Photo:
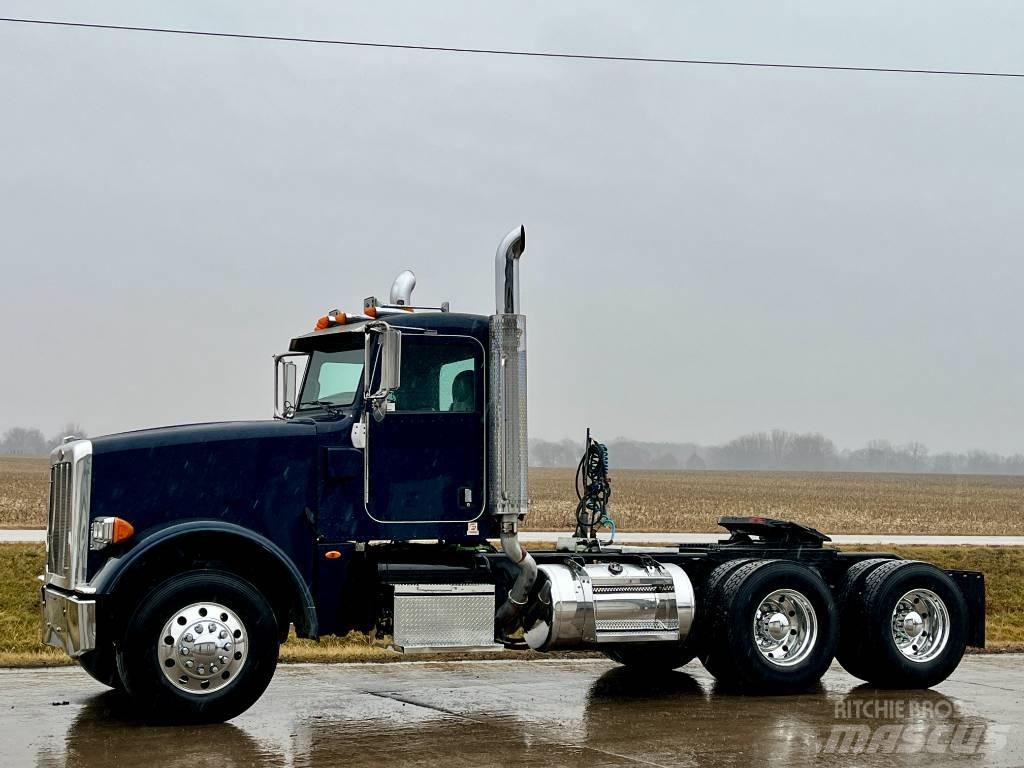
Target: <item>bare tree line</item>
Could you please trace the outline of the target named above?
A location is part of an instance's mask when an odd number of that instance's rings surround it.
[[[62,432],[47,438],[41,430],[34,428],[15,427],[7,430],[0,441],[0,455],[29,456],[45,456],[55,447],[60,444],[65,436],[72,436],[83,437],[87,436],[84,430],[77,423],[69,423],[64,426]]]
[[[706,446],[693,443],[654,443],[618,438],[607,442],[613,467],[644,469],[835,471],[965,474],[1001,474],[1024,475],[1024,454],[1006,456],[982,450],[931,454],[926,446],[916,441],[897,446],[886,440],[874,440],[857,450],[839,450],[829,438],[817,433],[796,433],[778,429],[769,432],[756,432],[743,435],[721,445]],[[582,452],[582,443],[569,440],[557,441],[530,440],[530,464],[539,467],[558,467],[575,466]]]
[[[839,450],[831,440],[818,433],[796,433],[778,429],[770,431],[745,434],[721,445],[707,446],[689,442],[679,443],[642,442],[619,437],[607,442],[613,467],[644,469],[690,469],[814,471],[845,471],[968,474],[1001,474],[1024,475],[1024,454],[1006,456],[982,450],[931,454],[919,441],[896,446],[886,440],[874,440],[858,450]],[[47,438],[40,429],[17,427],[8,429],[0,440],[0,455],[45,456],[68,435],[88,436],[77,423],[69,423],[58,433]],[[530,465],[538,467],[571,467],[576,465],[582,452],[582,443],[566,439],[556,442],[533,439],[530,443]]]

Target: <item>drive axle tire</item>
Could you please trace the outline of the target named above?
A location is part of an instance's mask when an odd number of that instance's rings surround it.
[[[960,662],[966,647],[966,603],[957,585],[946,573],[932,565],[915,561],[895,560],[877,566],[867,575],[860,593],[852,596],[851,619],[842,626],[844,667],[853,674],[880,688],[928,688],[946,679]]]
[[[862,616],[864,584],[869,574],[876,568],[886,563],[894,562],[894,558],[874,558],[860,561],[850,567],[837,587],[835,593],[835,599],[840,618],[840,626],[835,658],[848,673],[861,679],[868,679],[870,662],[862,649],[864,637],[859,628],[863,626],[864,620]]]
[[[717,566],[708,574],[699,593],[697,601],[697,615],[688,640],[695,649],[702,664],[707,667],[708,657],[714,643],[712,636],[717,619],[715,612],[716,607],[721,605],[720,588],[725,579],[737,569],[748,563],[757,561],[752,559],[739,559],[728,561]]]
[[[697,656],[686,641],[681,642],[665,642],[626,644],[605,650],[605,655],[622,665],[639,671],[650,672],[675,670],[689,663]]]
[[[127,692],[140,707],[147,720],[158,722],[221,722],[244,712],[263,694],[275,671],[279,650],[278,625],[270,603],[252,584],[234,575],[217,570],[200,570],[184,573],[161,584],[142,599],[127,625],[123,643],[118,647],[117,664]]]
[[[724,685],[741,689],[770,693],[779,693],[808,688],[819,682],[832,660],[837,639],[838,617],[830,590],[818,574],[799,563],[779,560],[762,560],[745,564],[731,573],[721,584],[717,591],[710,631],[715,643],[704,660],[705,667]]]

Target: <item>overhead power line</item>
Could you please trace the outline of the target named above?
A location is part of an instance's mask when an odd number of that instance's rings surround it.
[[[431,52],[614,62],[711,66],[899,74],[936,75],[999,78],[1024,78],[1024,73],[1000,71],[985,71],[865,66],[847,66],[726,60],[672,58],[646,56],[626,56],[523,50],[461,47],[364,41],[210,31],[170,28],[75,22],[53,20],[0,17],[0,22],[60,27],[168,34],[201,37],[311,44]]]

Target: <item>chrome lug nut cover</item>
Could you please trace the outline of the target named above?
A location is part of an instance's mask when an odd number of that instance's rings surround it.
[[[815,610],[808,598],[796,590],[780,589],[772,592],[763,598],[756,610],[753,621],[753,640],[758,650],[769,663],[778,666],[792,666],[805,660],[812,652],[818,640],[818,623]]]
[[[931,661],[941,654],[948,642],[951,624],[948,611],[943,600],[933,590],[919,589],[905,593],[897,602],[892,614],[891,629],[891,637],[898,651],[909,660],[920,663]]]
[[[774,613],[766,622],[765,626],[768,634],[775,640],[781,640],[788,636],[790,631],[790,623],[788,618],[782,613]]]
[[[195,695],[206,695],[231,684],[245,665],[247,657],[247,630],[239,617],[231,609],[216,603],[207,602],[192,604],[176,612],[168,618],[157,641],[157,652],[164,677],[177,688]],[[217,616],[216,620],[210,620],[209,616]]]

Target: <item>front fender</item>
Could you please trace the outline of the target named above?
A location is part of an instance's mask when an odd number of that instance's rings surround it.
[[[98,596],[113,595],[122,581],[130,574],[134,567],[144,562],[150,556],[172,543],[185,543],[194,537],[208,539],[212,535],[226,536],[257,550],[261,555],[279,566],[286,575],[293,605],[299,608],[301,615],[296,617],[296,628],[301,637],[318,637],[318,621],[315,603],[309,587],[291,558],[276,544],[260,534],[235,524],[216,520],[190,520],[177,522],[149,531],[128,550],[119,556],[109,558],[90,581],[91,590]]]

